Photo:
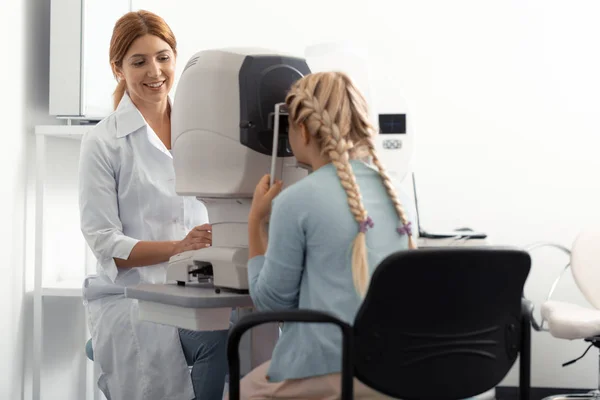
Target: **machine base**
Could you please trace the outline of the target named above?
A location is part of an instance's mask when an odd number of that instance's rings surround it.
[[[197,309],[180,307],[161,303],[145,301],[138,301],[140,319],[161,324],[175,326],[194,331],[207,331],[226,330],[230,328],[231,308],[207,308]]]
[[[166,278],[167,282],[177,282],[178,286],[190,282],[213,282],[217,288],[234,288],[248,291],[248,278],[247,273],[248,251],[248,247],[215,247],[217,246],[198,250],[184,252],[170,258]]]
[[[245,294],[249,294],[249,289],[245,289],[233,288],[226,287],[213,285],[213,287],[215,291],[215,293],[219,293],[223,292],[228,293]],[[194,283],[196,282],[191,282],[177,281],[177,286],[186,286],[187,283]]]

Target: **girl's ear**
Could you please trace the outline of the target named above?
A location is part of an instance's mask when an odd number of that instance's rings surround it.
[[[310,143],[311,137],[311,136],[306,127],[302,122],[299,126],[301,131],[301,133],[302,141],[304,145],[308,145]]]

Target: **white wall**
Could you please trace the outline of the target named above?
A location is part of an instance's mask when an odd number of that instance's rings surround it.
[[[46,185],[44,195],[44,247],[43,282],[77,278],[81,284],[84,273],[84,241],[78,229],[77,187],[76,183],[79,142],[67,139],[47,138],[46,149]],[[26,42],[27,61],[26,78],[26,99],[28,146],[28,160],[31,167],[28,174],[27,263],[27,344],[25,352],[25,390],[27,399],[30,393],[32,332],[32,300],[34,258],[35,186],[35,148],[34,125],[57,124],[55,119],[48,116],[50,0],[25,0]],[[79,297],[62,297],[44,296],[43,301],[43,352],[41,376],[41,400],[63,399],[68,400],[81,400],[86,398],[85,378],[87,363],[84,353],[86,324],[83,305]]]
[[[0,2],[0,37],[10,38],[10,61],[0,63],[0,76],[4,77],[4,95],[1,101],[3,155],[0,159],[0,169],[2,178],[0,216],[0,253],[3,254],[2,277],[0,281],[0,325],[4,329],[0,342],[0,382],[0,399],[20,399],[22,395],[24,334],[24,235],[26,158],[25,117],[23,85],[24,53],[23,16],[21,2]]]
[[[569,246],[581,227],[600,221],[600,186],[596,178],[600,165],[596,150],[600,144],[598,114],[600,103],[598,99],[600,57],[592,49],[600,28],[592,17],[600,11],[597,2],[520,1],[490,2],[471,1],[401,2],[396,11],[378,17],[379,29],[368,30],[370,34],[387,32],[388,43],[373,44],[371,58],[379,73],[381,89],[394,75],[411,103],[418,130],[418,156],[416,165],[423,222],[429,228],[447,229],[467,225],[488,232],[492,243],[522,246],[540,240],[552,240]],[[532,385],[548,387],[596,387],[598,371],[597,351],[590,351],[586,358],[565,369],[561,364],[579,356],[588,345],[582,341],[566,342],[542,333],[533,335]],[[526,294],[540,305],[559,269],[567,262],[564,257],[549,251],[539,251],[526,287]],[[558,298],[585,304],[569,274],[556,293]],[[503,384],[516,384],[518,375],[514,369]]]
[[[304,46],[317,42],[343,39],[364,40],[369,44],[374,83],[372,94],[379,103],[390,102],[396,89],[401,91],[410,105],[419,135],[416,167],[423,224],[431,230],[443,230],[465,225],[488,232],[493,243],[521,246],[539,240],[555,240],[568,246],[582,226],[600,219],[598,204],[600,189],[593,172],[600,169],[600,159],[594,157],[598,146],[599,74],[600,60],[594,50],[600,29],[593,19],[600,7],[593,1],[519,0],[492,2],[473,0],[415,2],[375,0],[359,3],[307,0],[300,3],[269,0],[211,2],[210,7],[194,0],[178,0],[174,3],[155,0],[133,0],[134,7],[159,12],[172,27],[179,41],[179,74],[194,51],[217,46],[255,45],[302,53]],[[25,140],[25,128],[42,121],[42,110],[47,109],[48,2],[29,0],[24,15],[11,3],[0,14],[18,22],[25,15],[30,40],[23,40],[29,59],[10,66],[11,102],[1,108],[9,115],[27,115],[28,119],[6,118],[8,154],[1,160],[5,179],[1,220],[14,222],[11,231],[2,226],[2,252],[10,255],[8,279],[2,281],[0,323],[21,328],[0,345],[10,355],[0,358],[1,394],[8,393],[10,398],[19,398],[23,341],[23,217],[25,149],[34,147]],[[81,389],[76,385],[82,369],[77,352],[81,317],[78,303],[54,300],[46,306],[48,321],[46,346],[54,346],[43,372],[47,398],[77,399]],[[547,334],[533,335],[533,385],[549,387],[595,387],[597,378],[597,353],[593,351],[573,366],[561,368],[560,364],[580,355],[586,346],[582,341],[568,342],[553,339]],[[75,176],[62,167],[53,174],[49,197],[55,220],[66,220],[60,241],[80,246],[81,239],[72,207],[57,208],[61,199],[74,195]],[[540,302],[563,261],[550,252],[538,252],[526,289],[529,297]],[[76,165],[76,143],[58,140],[49,145],[53,152],[48,159]],[[556,292],[559,297],[584,304],[569,275]],[[49,253],[51,268],[60,271],[59,254]],[[29,85],[24,93],[20,90],[25,64]],[[515,385],[517,376],[513,370],[503,384]],[[11,29],[3,37],[16,37]]]
[[[14,400],[31,398],[31,360],[33,303],[31,290],[33,286],[35,196],[34,192],[35,152],[34,125],[54,122],[48,114],[49,0],[1,1],[0,16],[0,37],[9,38],[10,48],[4,62],[0,63],[5,95],[2,100],[3,132],[3,155],[0,159],[0,170],[2,174],[0,218],[3,222],[0,228],[0,252],[5,255],[0,282],[0,326],[4,327],[0,345],[0,398]],[[44,325],[47,335],[44,340],[45,353],[42,376],[43,399],[82,399],[81,374],[86,372],[82,356],[84,341],[83,311],[80,298],[46,299],[44,309],[46,313]],[[49,145],[52,153],[47,159],[55,164],[77,158],[77,147],[58,146],[55,141]],[[61,185],[72,193],[73,178],[64,174],[51,175],[50,200],[57,198],[52,189]],[[49,212],[59,208],[50,201]],[[71,235],[64,240],[81,240]],[[71,170],[77,165],[71,162]]]
[[[378,72],[380,89],[394,76],[411,104],[418,131],[418,156],[416,165],[423,222],[430,229],[448,229],[466,225],[488,232],[492,243],[522,246],[541,240],[556,241],[569,246],[580,228],[600,221],[600,186],[596,178],[600,165],[596,150],[600,145],[598,120],[600,80],[598,73],[600,58],[593,50],[600,28],[592,16],[600,11],[598,3],[591,1],[521,1],[486,2],[464,1],[441,1],[397,2],[398,6],[377,15],[373,6],[364,14],[377,22],[367,33],[389,39],[372,45],[371,59]],[[579,356],[587,346],[583,341],[570,342],[554,339],[543,332],[533,336],[532,385],[547,387],[596,387],[598,370],[597,351],[590,351],[586,358],[566,369],[561,364]],[[541,251],[535,256],[533,269],[526,286],[526,294],[540,305],[565,259],[557,253]],[[586,305],[568,275],[555,294],[560,298]],[[519,375],[514,370],[502,384],[516,384]],[[383,4],[377,0],[368,5]]]

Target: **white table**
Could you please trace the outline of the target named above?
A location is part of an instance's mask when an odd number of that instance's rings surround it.
[[[253,304],[249,294],[245,294],[230,292],[222,289],[219,294],[208,284],[188,284],[184,286],[179,286],[175,284],[143,284],[126,288],[125,297],[137,299],[139,304],[139,319],[196,331],[209,330],[228,329],[230,325],[231,310],[237,310],[237,318],[253,311]],[[241,373],[245,374],[271,358],[272,352],[279,335],[279,328],[277,323],[259,326],[245,333],[240,344]]]

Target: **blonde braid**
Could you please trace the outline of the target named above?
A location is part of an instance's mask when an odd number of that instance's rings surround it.
[[[372,226],[372,222],[369,218],[362,201],[362,197],[351,165],[349,151],[351,147],[345,138],[348,134],[348,130],[342,132],[326,108],[321,107],[319,100],[315,97],[307,98],[303,103],[304,108],[312,108],[313,112],[312,116],[320,123],[318,133],[322,140],[322,149],[330,158],[335,168],[341,184],[346,193],[350,210],[355,219],[359,223],[360,229],[353,243],[352,260],[352,274],[355,287],[362,298],[366,294],[370,278],[366,244],[366,225]],[[335,110],[339,113],[349,112],[348,108],[343,106]]]
[[[368,118],[368,107],[365,99],[354,85],[349,77],[344,74],[344,80],[346,84],[346,88],[350,103],[353,127],[352,134],[355,136],[354,141],[367,146],[369,154],[378,170],[389,197],[393,203],[397,214],[401,222],[402,226],[397,229],[398,233],[408,235],[408,243],[410,249],[416,249],[417,247],[412,234],[411,228],[404,209],[396,194],[395,189],[383,165],[379,159],[373,142],[373,138],[376,134],[376,130]]]
[[[317,98],[309,98],[310,94],[306,90],[305,97],[302,101],[303,109],[312,111],[309,118],[313,119],[314,127],[318,126],[316,130],[323,140],[322,149],[323,153],[327,154],[335,167],[342,186],[346,192],[351,211],[355,218],[359,223],[365,220],[367,216],[362,203],[362,199],[358,187],[349,159],[349,155],[348,151],[350,147],[340,132],[340,129],[330,116],[329,112],[321,107],[320,103]]]
[[[362,158],[365,145],[368,149],[368,142],[377,132],[369,119],[368,112],[368,106],[364,97],[354,85],[352,81],[347,75],[343,75],[344,81],[346,84],[346,91],[349,99],[349,103],[351,110],[351,122],[352,126],[351,131],[351,138],[356,148],[356,156]]]
[[[362,197],[360,193],[350,161],[347,142],[340,134],[336,124],[331,124],[331,129],[332,135],[328,138],[328,142],[325,147],[332,162],[336,169],[341,184],[347,195],[347,199],[351,212],[358,223],[365,221],[367,217],[367,213],[362,202]],[[323,115],[325,121],[328,119],[326,110]]]
[[[352,215],[359,225],[359,230],[353,243],[352,258],[352,275],[355,288],[362,298],[367,292],[370,277],[366,243],[366,230],[373,225],[364,206],[360,192],[350,161],[353,149],[357,142],[354,138],[353,126],[355,121],[352,108],[351,100],[347,93],[347,86],[339,73],[319,73],[309,75],[294,84],[286,99],[289,109],[290,121],[296,125],[304,124],[309,134],[315,137],[319,141],[322,154],[328,156],[336,170],[338,177],[347,197],[347,201]]]
[[[340,182],[347,194],[347,199],[351,212],[356,220],[359,224],[359,231],[353,243],[352,260],[352,274],[355,287],[361,297],[364,297],[367,291],[370,278],[366,244],[366,230],[367,226],[372,227],[373,225],[362,202],[362,197],[351,165],[349,161],[349,155],[348,146],[345,139],[339,135],[339,131],[336,124],[332,124],[332,135],[329,140],[331,144],[331,149],[328,153],[337,172]]]
[[[417,247],[412,234],[411,225],[406,216],[405,211],[396,194],[394,186],[385,169],[378,157],[373,143],[370,139],[368,142],[369,150],[373,163],[377,167],[380,176],[388,194],[394,206],[398,216],[403,226],[398,228],[397,231],[401,234],[406,233],[408,236],[409,249],[416,249]]]

